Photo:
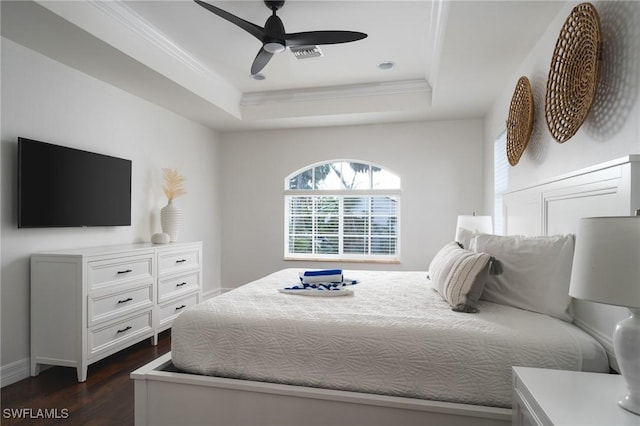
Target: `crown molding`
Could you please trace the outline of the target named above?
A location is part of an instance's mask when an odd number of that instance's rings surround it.
[[[119,0],[115,1],[98,1],[92,0],[87,2],[116,21],[141,38],[151,43],[164,53],[191,70],[202,75],[219,77],[213,72],[194,57],[188,52],[173,42],[165,35],[123,2]]]
[[[243,93],[236,87],[232,85],[207,64],[173,41],[124,0],[105,1],[89,0],[74,2],[50,2],[46,0],[34,0],[40,5],[101,41],[141,64],[156,74],[182,87],[204,102],[208,102],[217,110],[243,122],[274,122],[278,120],[298,120],[316,118],[321,121],[331,117],[346,116],[346,121],[360,119],[371,114],[381,117],[386,115],[400,116],[416,109],[421,116],[431,105],[432,89],[426,76],[416,75],[417,79],[383,82],[361,83],[310,88],[303,88]],[[128,77],[124,74],[116,76],[124,80]],[[203,115],[201,107],[198,112],[198,117]],[[139,92],[143,93],[147,89],[142,87]]]
[[[133,59],[144,65],[154,72],[205,100],[218,109],[236,118],[240,118],[239,103],[242,93],[214,70],[200,61],[141,16],[123,0],[105,1],[90,0],[82,1],[60,1],[34,0],[41,6]]]
[[[429,26],[430,30],[431,50],[430,48],[431,55],[429,58],[429,64],[425,78],[429,82],[432,87],[436,87],[436,83],[438,79],[438,73],[441,66],[440,61],[442,54],[444,39],[444,35],[448,20],[449,14],[449,1],[445,0],[435,0],[432,2],[431,21]]]
[[[257,106],[266,104],[300,102],[309,102],[351,98],[358,98],[372,96],[388,96],[422,92],[429,96],[431,92],[431,87],[426,80],[418,79],[420,80],[410,80],[375,83],[367,83],[314,88],[292,89],[274,91],[243,93],[240,103],[241,106]]]

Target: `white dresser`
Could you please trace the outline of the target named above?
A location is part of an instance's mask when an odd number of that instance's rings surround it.
[[[147,338],[152,338],[153,345],[157,344],[157,333],[170,327],[173,320],[183,309],[200,302],[202,275],[202,242],[155,245],[146,243],[72,250],[35,254],[31,256],[31,376],[39,375],[40,365],[57,365],[77,368],[78,382],[86,381],[88,365]]]

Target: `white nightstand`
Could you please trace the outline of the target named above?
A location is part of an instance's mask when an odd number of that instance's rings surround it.
[[[513,413],[513,425],[520,426],[540,425],[610,426],[625,425],[640,426],[640,417],[629,412],[618,406],[617,401],[627,394],[626,387],[620,375],[581,372],[535,368],[513,367],[513,388],[514,392]]]

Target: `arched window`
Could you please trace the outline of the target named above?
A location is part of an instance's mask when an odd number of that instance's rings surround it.
[[[285,259],[342,260],[399,261],[400,177],[374,164],[357,160],[334,160],[329,162],[316,164],[295,172],[285,178],[284,186],[285,210]]]

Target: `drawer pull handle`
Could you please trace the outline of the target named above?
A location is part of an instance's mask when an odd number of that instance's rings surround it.
[[[175,308],[176,311],[180,310],[186,307],[186,305],[182,304],[184,305],[179,306]]]
[[[129,326],[128,326],[123,329],[119,329],[117,330],[117,334],[126,332],[127,331],[131,329],[133,327]]]
[[[117,271],[117,274],[124,274],[132,272],[132,269],[126,269],[128,270]]]
[[[177,282],[176,287],[180,287],[188,284],[186,283],[188,282],[180,282],[182,283],[178,283]]]
[[[126,298],[128,299],[119,300],[118,303],[119,304],[125,303],[134,300],[130,297]]]
[[[175,261],[177,262],[175,263],[183,263],[187,261],[187,259],[180,259]]]

